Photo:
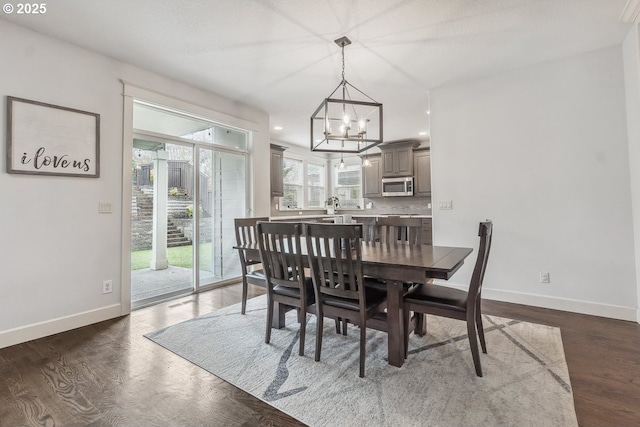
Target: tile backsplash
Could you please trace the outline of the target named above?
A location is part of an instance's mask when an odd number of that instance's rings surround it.
[[[358,212],[369,214],[413,214],[428,215],[432,214],[431,201],[431,197],[417,197],[391,197],[369,198],[364,198],[365,206],[369,203],[371,203],[373,207]]]

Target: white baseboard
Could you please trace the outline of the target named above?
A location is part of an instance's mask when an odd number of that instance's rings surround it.
[[[483,287],[483,299],[494,300],[585,314],[635,322],[640,323],[640,308],[620,306],[539,295],[492,289]],[[58,333],[67,331],[99,322],[122,316],[121,303],[77,314],[0,332],[0,349]],[[441,283],[444,285],[466,290],[467,286],[448,283]]]
[[[500,301],[545,308],[603,317],[621,320],[640,322],[640,308],[614,305],[571,299],[517,292],[494,289],[483,287],[482,294],[483,299]],[[465,290],[469,287],[439,281],[438,284]]]
[[[5,331],[0,331],[0,348],[3,348],[51,335],[63,332],[121,316],[121,304],[116,304],[98,309],[33,324]]]
[[[636,321],[636,313],[637,309],[634,307],[628,307],[577,300],[532,294],[520,293],[507,291],[486,289],[483,288],[483,298],[526,305],[578,313],[628,321]]]

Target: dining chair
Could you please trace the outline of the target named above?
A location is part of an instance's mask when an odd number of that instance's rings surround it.
[[[407,217],[391,216],[389,217],[379,217],[376,222],[376,236],[381,243],[389,243],[404,242],[415,245],[422,244],[422,219]]]
[[[248,290],[248,284],[250,283],[257,286],[266,287],[264,272],[262,269],[254,269],[249,272],[249,267],[261,263],[260,258],[251,258],[244,250],[238,250],[240,259],[242,278],[242,290],[241,313],[245,315]],[[236,238],[236,242],[238,246],[248,245],[257,243],[257,233],[256,226],[258,221],[268,221],[269,217],[254,217],[252,218],[235,218],[234,222]]]
[[[403,217],[397,216],[391,216],[387,217],[378,217],[375,222],[372,233],[374,237],[373,241],[377,241],[390,244],[401,243],[416,245],[421,244],[422,228],[422,219],[418,218]],[[386,281],[378,279],[371,280],[368,285],[381,289],[386,289]],[[408,288],[415,284],[407,283],[406,288]]]
[[[362,237],[362,224],[306,224],[305,230],[308,260],[315,294],[317,323],[315,361],[320,361],[322,343],[323,317],[347,319],[360,327],[360,367],[359,376],[364,378],[367,321],[386,307],[386,292],[366,286],[366,281],[363,273],[361,247]]]
[[[415,316],[425,316],[416,322],[416,329],[426,326],[426,314],[451,318],[466,321],[468,336],[476,374],[482,378],[482,371],[478,346],[479,339],[483,353],[487,353],[481,314],[481,290],[491,245],[492,235],[492,221],[488,220],[480,223],[479,228],[479,234],[480,240],[477,258],[468,290],[466,291],[438,285],[423,285],[410,290],[403,298],[403,310],[405,326],[405,357],[407,356],[410,319],[410,312],[418,313]]]
[[[274,303],[277,302],[298,309],[298,319],[300,326],[300,340],[299,355],[304,355],[306,323],[306,314],[315,301],[312,280],[305,276],[302,253],[301,238],[303,227],[301,223],[275,222],[267,222],[259,221],[257,224],[258,242],[267,288],[267,319],[265,343],[270,342],[274,308]]]

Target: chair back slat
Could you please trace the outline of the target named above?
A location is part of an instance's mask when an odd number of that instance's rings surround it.
[[[386,217],[381,217],[376,220],[377,238],[382,243],[387,243],[391,244],[399,242],[404,242],[415,245],[422,244],[422,219],[418,218]]]
[[[363,228],[363,241],[368,242],[374,242],[378,240],[377,234],[376,223],[376,217],[365,217],[357,219],[357,223],[362,224]]]

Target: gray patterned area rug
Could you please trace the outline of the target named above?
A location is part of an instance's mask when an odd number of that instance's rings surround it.
[[[484,377],[480,378],[475,374],[464,322],[428,316],[428,333],[424,338],[411,335],[409,356],[402,368],[387,365],[387,334],[367,330],[366,367],[365,378],[358,378],[359,334],[357,327],[350,325],[348,336],[336,334],[334,321],[325,321],[321,362],[314,362],[315,334],[315,316],[308,315],[305,357],[298,356],[299,333],[294,311],[288,313],[286,329],[273,330],[270,344],[265,344],[266,296],[249,300],[246,315],[241,315],[239,304],[147,334],[147,338],[308,425],[317,426],[577,426],[570,382],[559,329],[541,325],[490,316],[484,317],[488,354],[481,354]]]

